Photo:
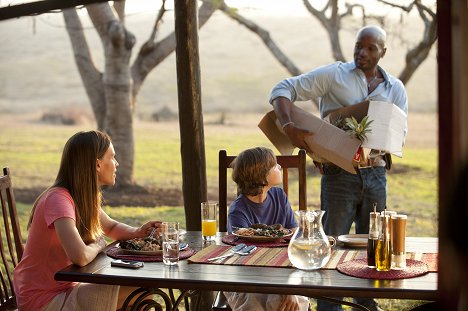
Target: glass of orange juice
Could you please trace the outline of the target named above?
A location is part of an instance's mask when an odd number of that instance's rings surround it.
[[[218,202],[202,202],[201,205],[202,232],[203,240],[208,241],[213,241],[215,238],[217,230],[217,223],[216,218],[218,207]]]

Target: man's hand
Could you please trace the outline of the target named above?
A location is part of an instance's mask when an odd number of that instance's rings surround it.
[[[300,307],[299,303],[296,296],[292,295],[284,295],[283,299],[279,307],[278,311],[298,311]]]
[[[305,139],[313,135],[313,132],[300,128],[295,126],[294,123],[288,124],[290,125],[285,126],[283,130],[285,133],[289,138],[291,142],[294,146],[305,150],[309,153],[312,153],[312,151],[309,147],[305,141]]]

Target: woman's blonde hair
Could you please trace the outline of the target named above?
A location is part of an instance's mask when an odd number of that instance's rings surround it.
[[[55,182],[49,189],[55,187],[62,187],[68,190],[75,204],[76,224],[79,233],[84,242],[88,243],[93,241],[98,237],[102,235],[102,230],[99,217],[101,202],[101,190],[98,184],[98,180],[96,166],[97,159],[101,159],[108,149],[111,143],[110,137],[105,133],[98,131],[88,131],[86,132],[79,132],[72,136],[67,142],[64,147],[60,167]],[[28,225],[28,229],[32,222],[36,205],[46,190],[36,201],[32,210]]]
[[[268,185],[267,180],[267,176],[272,167],[276,166],[276,157],[271,149],[264,147],[254,147],[256,148],[247,149],[243,151],[237,156],[232,165],[233,167],[232,179],[237,185],[239,192],[245,195],[250,195],[254,196],[262,193],[264,187]]]

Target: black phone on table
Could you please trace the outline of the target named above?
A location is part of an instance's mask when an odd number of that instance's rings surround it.
[[[140,268],[144,266],[143,262],[126,260],[116,259],[118,260],[115,260],[111,261],[111,266],[114,267],[122,267],[127,268],[136,269]]]

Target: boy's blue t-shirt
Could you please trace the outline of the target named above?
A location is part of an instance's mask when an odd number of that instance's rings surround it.
[[[290,229],[298,226],[294,213],[287,198],[286,194],[281,188],[273,187],[267,192],[267,197],[263,203],[255,203],[251,201],[245,196],[241,194],[231,203],[228,215],[228,224],[227,229],[230,234],[233,230],[232,227],[249,228],[252,224],[261,223],[270,225],[273,224],[281,224],[286,228]]]

